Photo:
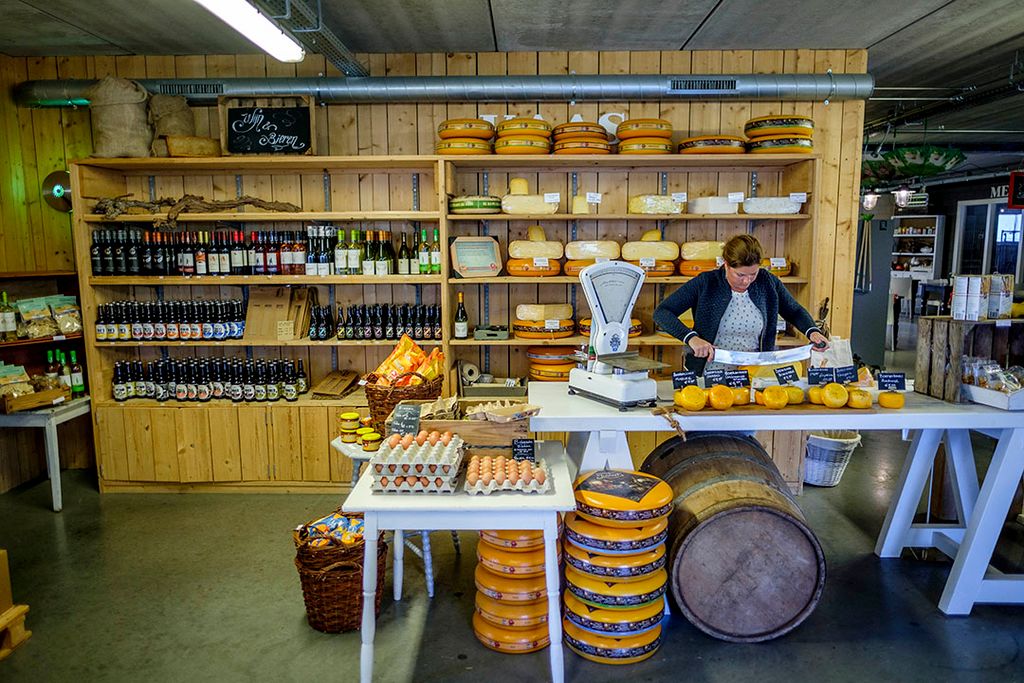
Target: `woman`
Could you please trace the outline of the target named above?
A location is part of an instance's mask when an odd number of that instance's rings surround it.
[[[715,347],[736,351],[770,351],[775,349],[777,315],[781,316],[805,335],[820,350],[828,347],[828,340],[815,325],[810,315],[790,294],[780,279],[760,267],[762,248],[757,238],[742,233],[729,239],[723,249],[723,266],[713,271],[702,273],[683,285],[663,301],[654,314],[654,320],[663,330],[687,344],[695,358],[692,369],[701,374],[706,369],[727,367],[714,361]],[[680,314],[692,309],[695,323],[693,330],[679,320]]]

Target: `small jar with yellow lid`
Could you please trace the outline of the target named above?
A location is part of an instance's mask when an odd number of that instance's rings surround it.
[[[340,435],[342,443],[356,443],[357,439],[356,430],[342,430]]]
[[[365,452],[374,452],[379,450],[383,436],[375,432],[370,432],[362,436],[362,447]]]
[[[339,427],[342,431],[349,430],[357,430],[360,426],[360,415],[356,412],[346,412],[339,415]]]
[[[356,442],[362,444],[365,436],[369,434],[374,433],[374,429],[371,427],[361,427],[355,430]]]

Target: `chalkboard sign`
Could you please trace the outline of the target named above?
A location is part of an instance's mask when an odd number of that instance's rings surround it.
[[[835,367],[835,382],[842,384],[847,384],[855,382],[858,380],[858,376],[856,367],[852,365]]]
[[[750,385],[749,372],[746,370],[734,370],[725,372],[725,381],[726,385],[732,388],[740,388]]]
[[[420,404],[399,404],[394,410],[390,430],[390,434],[418,434],[420,426]]]
[[[706,370],[704,374],[705,384],[705,388],[712,386],[725,383],[725,371],[721,369],[713,369],[711,370]]]
[[[809,385],[822,385],[830,383],[835,380],[835,375],[834,368],[824,368],[810,367],[808,370],[808,379]]]
[[[1008,208],[1020,209],[1024,209],[1024,172],[1020,171],[1016,171],[1010,173],[1010,178],[1008,196]]]
[[[693,371],[677,371],[672,373],[673,388],[677,390],[683,387],[698,384],[696,373]]]
[[[798,376],[795,369],[791,364],[774,369],[774,372],[780,385],[785,385],[798,381]]]
[[[535,462],[535,441],[532,439],[512,439],[512,453],[514,461],[526,461]]]
[[[905,373],[899,372],[880,372],[878,376],[878,384],[880,389],[887,391],[906,391],[906,378]]]
[[[303,155],[314,153],[315,128],[310,98],[304,97],[276,98],[272,107],[270,98],[222,98],[220,104],[222,148],[226,154],[239,154]]]

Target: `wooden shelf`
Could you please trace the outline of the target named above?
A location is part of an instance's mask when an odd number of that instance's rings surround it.
[[[0,272],[0,280],[17,279],[38,279],[55,278],[74,277],[77,275],[76,271],[70,270],[60,270],[58,271],[16,271]]]
[[[70,335],[45,337],[30,339],[21,339],[14,341],[10,341],[0,342],[0,349],[9,348],[57,343],[61,343],[66,341],[79,340],[83,337],[82,333],[74,333]]]
[[[132,399],[122,402],[106,399],[93,402],[94,408],[107,408],[112,407],[162,409],[166,408],[205,409],[221,407],[228,408],[233,406],[275,408],[304,408],[313,407],[336,408],[355,408],[366,407],[367,403],[363,392],[359,391],[348,395],[340,399],[328,399],[320,400],[309,398],[310,394],[305,395],[296,402],[288,402],[283,399],[275,402],[268,401],[256,402],[238,402],[222,399],[204,402],[192,401],[180,402],[173,399],[163,402],[152,399]]]
[[[623,171],[655,171],[660,169],[678,172],[699,172],[705,168],[713,172],[728,172],[731,168],[741,172],[762,169],[778,169],[797,163],[820,159],[818,154],[725,154],[681,155],[677,154],[659,155],[488,155],[444,156],[440,158],[451,163],[458,170],[487,170],[492,169],[530,171],[535,172],[539,169]]]
[[[447,220],[460,222],[475,221],[571,221],[604,220],[655,221],[720,220],[774,220],[791,221],[808,220],[813,218],[807,214],[640,214],[528,214],[524,215],[502,214],[480,214],[474,215],[452,214],[447,215]]]
[[[236,347],[342,347],[346,346],[359,347],[392,346],[397,344],[399,340],[341,340],[333,339],[321,341],[313,341],[306,339],[280,341],[276,340],[257,340],[236,339],[219,341],[210,340],[188,341],[171,341],[167,340],[153,341],[98,341],[93,346],[108,348],[159,347],[223,347],[227,348]],[[415,342],[421,346],[438,346],[442,344],[442,340],[419,340]]]
[[[232,285],[247,286],[324,285],[411,285],[422,284],[441,285],[441,275],[398,275],[376,276],[352,275],[316,276],[306,275],[269,275],[185,276],[91,276],[86,280],[90,286],[159,286],[180,285],[203,286],[227,286]]]
[[[370,222],[403,221],[418,222],[435,222],[440,220],[440,213],[431,211],[380,211],[358,212],[279,212],[254,211],[246,212],[182,213],[176,218],[177,222],[295,222],[318,221],[345,222],[365,221]],[[167,219],[167,214],[123,214],[113,218],[108,218],[101,214],[86,213],[81,218],[87,223],[144,223]]]
[[[247,155],[203,158],[88,158],[71,162],[80,166],[116,170],[128,175],[151,175],[193,173],[219,173],[232,174],[257,173],[263,175],[290,172],[321,173],[341,173],[434,172],[439,157],[427,155],[301,156],[268,155]]]
[[[462,285],[466,286],[488,284],[532,284],[536,285],[553,284],[579,284],[579,278],[575,276],[561,276],[532,277],[526,276],[500,276],[476,278],[449,278],[448,283],[452,285]],[[645,278],[643,285],[670,284],[682,284],[694,278],[691,276],[664,276]],[[791,276],[785,276],[778,279],[787,284],[808,284],[807,278]]]
[[[525,339],[513,338],[501,340],[452,339],[449,343],[454,346],[580,346],[589,343],[589,336],[576,335],[558,339]],[[630,338],[628,342],[629,346],[655,347],[660,346],[681,346],[682,342],[677,339],[661,334],[646,334],[638,337]],[[800,346],[808,343],[796,337],[782,336],[777,338],[777,346],[781,348]]]

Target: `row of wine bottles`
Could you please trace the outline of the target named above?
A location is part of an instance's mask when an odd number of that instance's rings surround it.
[[[441,310],[438,304],[380,304],[368,305],[338,306],[336,317],[329,306],[314,307],[309,330],[310,340],[325,340],[331,338],[354,340],[399,340],[404,334],[416,340],[440,340],[442,336]]]
[[[438,228],[433,229],[433,242],[427,242],[427,229],[421,229],[419,243],[414,232],[407,242],[405,231],[401,233],[398,247],[394,246],[390,230],[350,229],[348,241],[342,228],[318,225],[306,227],[305,231],[262,230],[249,232],[239,229],[217,229],[213,231],[145,230],[131,228],[94,230],[90,252],[92,274],[96,276],[125,275],[187,276],[254,275],[404,275],[441,273],[441,248]]]
[[[78,362],[75,349],[70,351],[70,363],[64,352],[60,350],[47,350],[47,365],[44,373],[48,378],[56,379],[63,385],[70,389],[72,398],[77,398],[85,395],[85,376],[83,368]]]
[[[309,392],[309,382],[302,361],[278,360],[204,359],[160,359],[144,364],[140,361],[119,361],[115,363],[112,382],[114,400],[122,402],[131,399],[175,400],[179,402],[207,402],[211,400],[230,400],[234,402],[296,401],[300,395]]]
[[[95,327],[97,341],[147,341],[206,340],[219,341],[242,338],[245,331],[246,311],[241,299],[225,300],[116,301],[98,306]]]

